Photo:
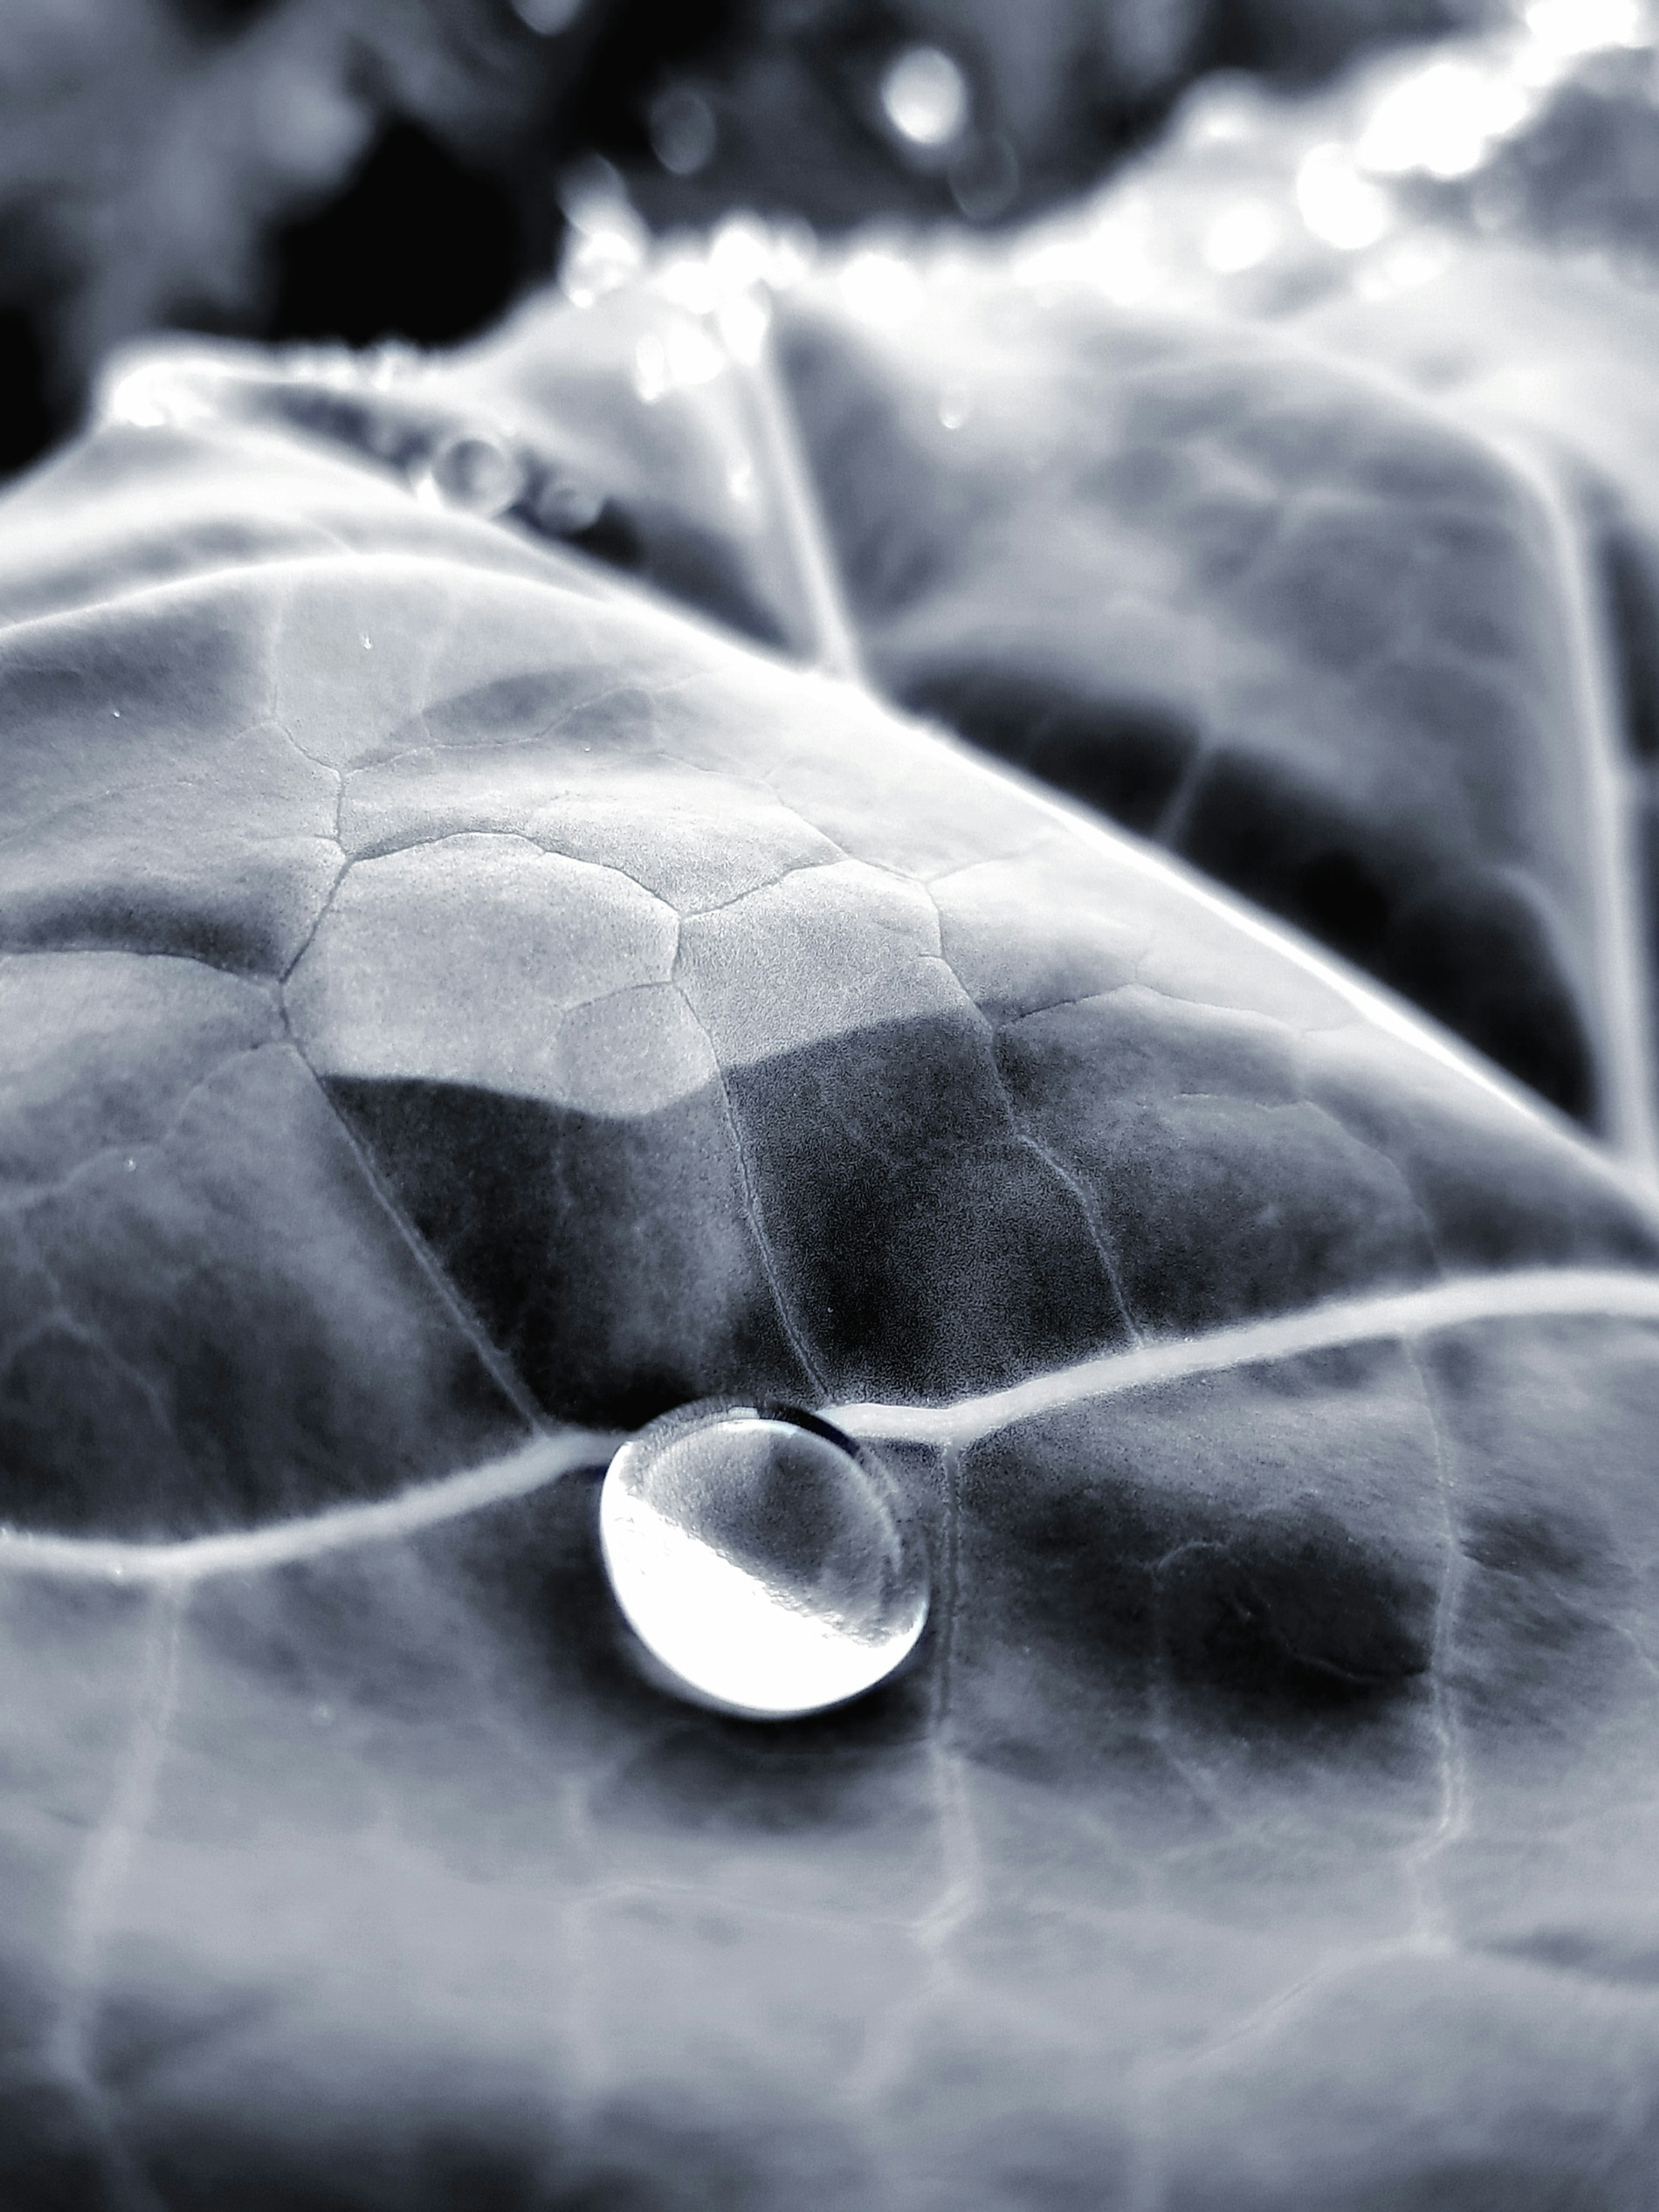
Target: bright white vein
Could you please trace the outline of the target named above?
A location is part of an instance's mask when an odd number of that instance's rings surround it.
[[[1203,1375],[1376,1340],[1415,1338],[1454,1328],[1504,1319],[1593,1317],[1659,1321],[1659,1277],[1606,1271],[1537,1269],[1454,1281],[1420,1290],[1318,1305],[1304,1312],[1103,1356],[1035,1377],[1026,1382],[937,1407],[866,1403],[829,1407],[827,1416],[854,1437],[963,1449],[1019,1423],[1096,1400]]]
[[[1419,1338],[1456,1328],[1506,1320],[1626,1319],[1659,1324],[1659,1275],[1620,1271],[1540,1268],[1462,1279],[1408,1291],[1327,1303],[1302,1312],[1085,1359],[1012,1387],[936,1407],[866,1402],[823,1409],[844,1431],[861,1438],[963,1449],[1026,1419],[1192,1377],[1374,1340]],[[146,1585],[177,1583],[262,1571],[401,1538],[537,1492],[578,1468],[605,1465],[626,1437],[570,1427],[537,1437],[517,1452],[374,1504],[338,1507],[309,1517],[241,1532],[155,1543],[76,1538],[0,1528],[0,1571]]]
[[[143,1584],[187,1583],[285,1565],[378,1542],[395,1541],[422,1530],[538,1491],[578,1467],[604,1465],[625,1439],[623,1434],[568,1428],[538,1437],[513,1454],[372,1504],[337,1507],[307,1517],[240,1532],[158,1542],[134,1542],[40,1534],[0,1526],[0,1569],[61,1577],[83,1577]]]

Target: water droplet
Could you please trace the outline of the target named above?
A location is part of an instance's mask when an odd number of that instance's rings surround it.
[[[559,271],[559,287],[574,305],[584,308],[635,277],[645,264],[650,243],[643,222],[629,204],[623,182],[613,166],[599,157],[589,157],[566,174],[561,191],[561,203],[570,233]]]
[[[1360,251],[1377,242],[1390,227],[1394,215],[1387,193],[1358,173],[1346,149],[1334,142],[1315,145],[1302,159],[1296,175],[1296,195],[1298,210],[1309,231],[1343,252]]]
[[[106,386],[101,403],[102,419],[111,423],[141,428],[187,428],[209,417],[214,410],[201,387],[200,377],[191,373],[192,365],[164,357],[159,360],[141,358]]]
[[[789,1717],[844,1702],[882,1682],[913,1650],[927,1616],[928,1585],[925,1558],[890,1478],[876,1457],[822,1420],[792,1409],[707,1402],[686,1407],[650,1425],[616,1454],[604,1482],[599,1517],[602,1551],[617,1604],[647,1650],[690,1698],[753,1717]]]
[[[956,141],[968,124],[972,106],[969,81],[958,63],[944,50],[928,44],[906,46],[889,64],[880,80],[879,95],[882,109],[894,133],[910,146],[923,150],[937,150]]]
[[[511,0],[514,12],[528,29],[539,37],[554,37],[570,27],[582,10],[586,0]]]
[[[604,494],[591,483],[557,466],[549,468],[536,484],[530,496],[530,507],[537,525],[550,536],[574,537],[592,527],[598,520],[605,505]]]
[[[636,394],[643,404],[654,405],[664,398],[672,387],[666,349],[659,335],[648,331],[641,336],[635,346],[632,380]]]
[[[723,302],[717,313],[716,323],[721,343],[732,360],[749,365],[759,362],[764,350],[771,320],[770,307],[765,298],[757,290],[737,294]]]
[[[635,345],[632,379],[636,394],[644,404],[653,406],[669,394],[708,383],[722,374],[730,365],[728,354],[701,323],[680,315],[665,322],[660,331],[644,332]]]
[[[939,395],[937,411],[941,425],[947,429],[957,429],[966,423],[972,411],[972,398],[968,388],[959,382],[945,385]]]
[[[718,137],[717,121],[707,99],[691,86],[682,84],[671,87],[651,101],[647,112],[647,129],[652,149],[662,167],[676,177],[691,177],[706,167],[715,152]]]
[[[1396,78],[1373,106],[1355,149],[1358,167],[1376,175],[1399,176],[1418,170],[1444,182],[1470,175],[1483,163],[1493,144],[1512,135],[1532,114],[1538,94],[1501,69],[1473,57],[1438,58]]]
[[[948,181],[959,211],[970,222],[992,222],[1005,212],[1014,201],[1020,185],[1020,167],[1015,150],[1005,137],[992,133],[963,148],[951,161]]]
[[[896,254],[872,248],[856,251],[841,270],[838,284],[849,311],[863,320],[890,328],[915,313],[922,303],[921,287],[913,265]]]
[[[1530,0],[1522,11],[1527,29],[1547,48],[1567,58],[1617,46],[1636,48],[1652,42],[1652,27],[1640,0]]]
[[[403,339],[386,339],[362,357],[360,369],[362,379],[372,390],[383,390],[412,380],[422,368],[422,356],[418,349]]]
[[[1260,201],[1240,200],[1224,209],[1210,225],[1202,241],[1202,256],[1207,266],[1218,274],[1236,274],[1257,266],[1270,257],[1280,240],[1282,224],[1275,210]]]
[[[525,473],[519,458],[503,441],[490,431],[468,430],[452,434],[433,447],[414,468],[411,484],[416,498],[424,503],[488,518],[501,514],[514,504],[524,489]]]

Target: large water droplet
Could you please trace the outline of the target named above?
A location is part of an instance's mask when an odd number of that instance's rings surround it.
[[[880,81],[879,97],[887,121],[896,136],[914,148],[930,151],[950,145],[961,135],[968,122],[972,105],[970,88],[962,67],[944,50],[927,44],[903,48],[887,66]]]
[[[875,1456],[815,1417],[789,1409],[706,1402],[684,1407],[648,1425],[613,1458],[603,1487],[599,1522],[604,1558],[619,1607],[642,1644],[690,1697],[750,1717],[781,1718],[815,1711],[860,1695],[886,1678],[913,1650],[927,1616],[928,1580],[924,1554],[890,1479]]]
[[[514,505],[523,491],[526,479],[522,463],[508,445],[491,432],[467,429],[450,434],[434,446],[412,472],[412,489],[421,502],[487,518],[497,516]]]

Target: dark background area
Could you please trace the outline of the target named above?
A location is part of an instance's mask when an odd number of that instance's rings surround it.
[[[1362,46],[1425,33],[1480,12],[1479,0],[3,0],[0,64],[0,474],[22,468],[76,423],[91,375],[111,346],[148,330],[174,328],[365,345],[391,336],[435,347],[475,334],[556,267],[563,228],[560,190],[574,163],[598,154],[613,164],[653,228],[705,223],[732,206],[789,212],[832,232],[872,218],[1009,223],[1084,188],[1158,130],[1186,83],[1217,67],[1258,71],[1281,82],[1316,80]],[[968,90],[966,121],[947,148],[915,144],[892,128],[879,94],[896,58],[921,46],[951,55]]]

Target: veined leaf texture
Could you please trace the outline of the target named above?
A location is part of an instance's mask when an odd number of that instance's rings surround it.
[[[118,370],[101,423],[0,508],[5,1672],[0,2194],[16,2209],[749,2207],[1237,2212],[1651,2207],[1659,2169],[1659,1270],[1646,842],[1659,654],[1655,324],[1618,176],[1527,197],[1583,106],[1638,139],[1651,53],[1630,27],[1579,53],[1546,8],[1533,34],[1391,61],[1319,100],[1269,107],[1215,94],[1094,207],[993,245],[868,240],[832,254],[749,223],[646,251],[617,207],[592,209],[566,289],[470,354],[431,362],[163,347]],[[596,1556],[595,1476],[621,1439],[672,1406],[722,1394],[802,1403],[887,1449],[928,1538],[934,1609],[914,1662],[859,1704],[770,1728],[679,1703],[629,1667]],[[1486,87],[1486,136],[1448,152],[1426,71]]]

